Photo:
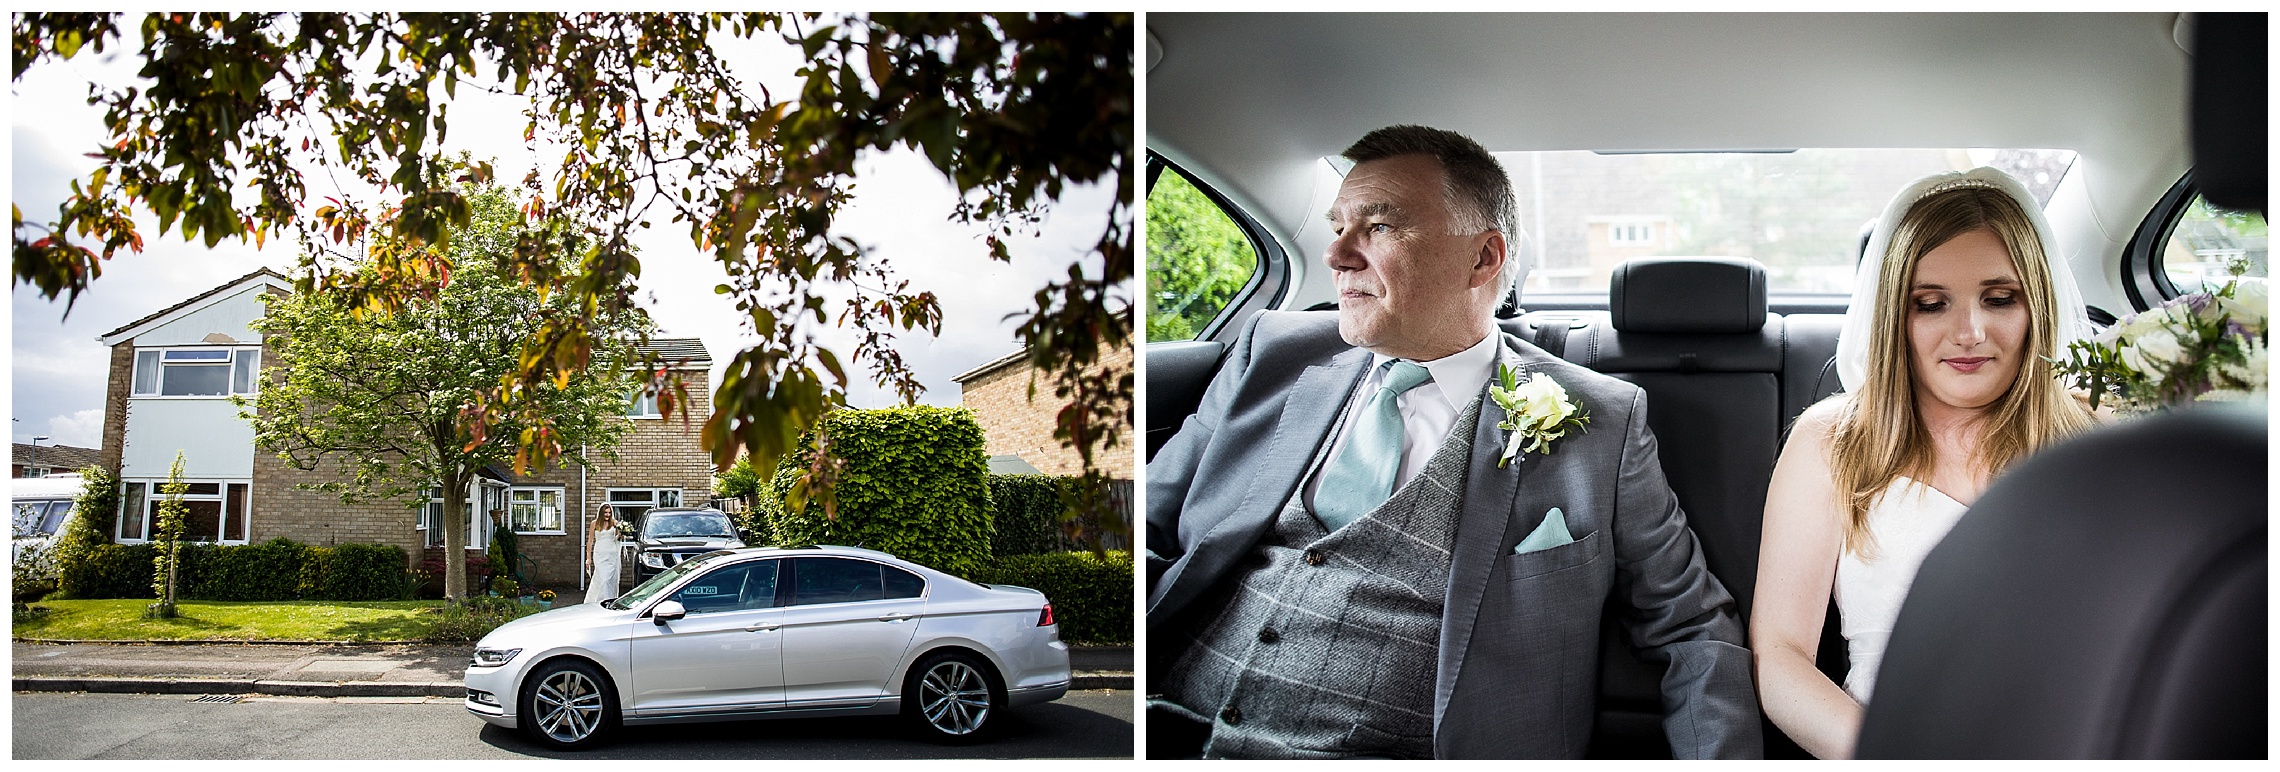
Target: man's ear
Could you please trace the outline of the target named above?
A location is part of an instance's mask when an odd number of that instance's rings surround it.
[[[1502,269],[1505,260],[1509,259],[1506,250],[1505,236],[1501,231],[1491,230],[1484,233],[1486,238],[1476,255],[1476,264],[1472,272],[1468,286],[1476,289],[1485,285],[1494,283]]]

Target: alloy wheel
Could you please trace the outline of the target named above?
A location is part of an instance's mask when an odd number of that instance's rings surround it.
[[[602,692],[596,683],[585,674],[574,670],[564,670],[545,676],[534,695],[538,727],[548,737],[558,742],[572,744],[587,740],[599,726],[603,713]]]
[[[988,683],[977,669],[962,661],[947,660],[937,664],[926,672],[920,687],[921,708],[925,720],[936,729],[948,735],[963,736],[978,731],[987,719],[991,708],[991,698]]]

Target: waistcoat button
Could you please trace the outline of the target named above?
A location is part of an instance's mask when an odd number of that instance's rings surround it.
[[[1226,724],[1230,726],[1240,725],[1242,721],[1242,713],[1237,707],[1229,706],[1220,711],[1220,719]]]
[[[1279,641],[1279,633],[1271,627],[1267,627],[1260,630],[1257,637],[1260,642],[1268,644],[1273,644]]]
[[[1315,566],[1322,566],[1326,561],[1326,554],[1319,550],[1313,549],[1308,549],[1304,555],[1304,560],[1308,565]]]

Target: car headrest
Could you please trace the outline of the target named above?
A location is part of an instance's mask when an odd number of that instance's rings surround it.
[[[1637,258],[1625,261],[1612,272],[1610,290],[1611,321],[1616,330],[1624,332],[1671,333],[1749,333],[1763,328],[1768,310],[1765,269],[1758,261],[1745,258],[1690,257],[1686,258]]]

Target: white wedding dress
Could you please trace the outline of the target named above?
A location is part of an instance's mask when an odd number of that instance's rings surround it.
[[[617,597],[619,593],[621,570],[621,551],[618,544],[616,528],[610,528],[595,532],[594,551],[594,571],[589,580],[584,603],[591,604]]]
[[[1926,556],[1939,543],[1965,512],[1967,507],[1931,487],[1904,476],[1894,480],[1868,514],[1868,525],[1876,546],[1876,558],[1868,561],[1847,549],[1841,553],[1832,594],[1841,614],[1841,631],[1848,644],[1850,668],[1843,688],[1865,707],[1869,701],[1883,653],[1913,579]]]

